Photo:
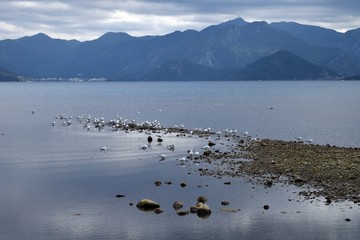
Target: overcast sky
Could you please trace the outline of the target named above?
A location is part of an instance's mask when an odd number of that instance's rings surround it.
[[[182,31],[188,29],[200,30],[210,25],[217,24],[240,16],[249,22],[263,20],[268,22],[287,21],[294,21],[305,24],[316,25],[344,32],[349,29],[360,28],[360,0],[171,0],[167,1],[163,0],[31,0],[27,1],[17,0],[0,0],[0,39],[12,39],[36,34],[42,32],[54,38],[86,40],[92,40],[107,32],[126,32],[133,36],[156,35],[162,35],[178,30]]]

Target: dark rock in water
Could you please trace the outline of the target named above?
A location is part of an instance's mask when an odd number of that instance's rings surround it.
[[[265,205],[262,207],[266,210],[267,210],[271,207],[269,205]]]
[[[143,211],[154,211],[155,209],[160,207],[160,205],[156,202],[152,200],[148,199],[143,199],[139,201],[136,206],[137,208]]]
[[[179,185],[182,187],[186,187],[187,185],[187,184],[183,182]]]
[[[204,203],[208,201],[208,199],[204,196],[200,196],[197,198],[197,202],[200,203]]]
[[[270,187],[274,184],[273,183],[271,180],[267,180],[264,184],[265,186]]]
[[[115,196],[118,198],[122,198],[126,196],[125,195],[119,194]]]
[[[227,201],[223,201],[222,200],[221,205],[225,206],[230,204],[231,203]]]
[[[159,186],[163,183],[162,182],[158,180],[153,183],[157,186]]]
[[[130,201],[129,206],[133,206],[133,203],[131,202]]]
[[[158,138],[157,141],[158,143],[162,143],[163,141],[163,139],[162,138]]]
[[[151,136],[148,136],[147,140],[150,145],[152,141],[153,140]]]
[[[165,184],[170,185],[173,183],[171,181],[167,181],[166,183],[165,181]]]
[[[216,144],[210,141],[208,142],[208,146],[212,147],[212,146],[216,145]]]
[[[182,208],[184,203],[180,201],[175,201],[173,204],[173,208],[176,210],[181,209]]]
[[[350,218],[346,218],[345,221],[350,222],[352,220]]]
[[[190,212],[186,210],[187,211],[179,211],[175,212],[178,214],[176,215],[183,216],[188,215]]]
[[[193,208],[193,212],[195,210],[198,217],[204,219],[208,219],[211,214],[211,210],[208,205],[200,202]]]
[[[163,213],[163,210],[159,208],[155,208],[154,211],[155,214],[159,214]]]
[[[212,153],[211,152],[210,150],[205,150],[207,151],[204,151],[203,155],[208,156]]]
[[[225,185],[230,185],[232,183],[230,182],[224,182]]]

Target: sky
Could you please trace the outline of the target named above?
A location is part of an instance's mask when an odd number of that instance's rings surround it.
[[[352,29],[360,28],[360,0],[354,0],[167,0],[39,0],[0,0],[0,40],[17,38],[34,35],[40,32],[44,33],[53,38],[66,39],[76,39],[82,41],[95,39],[107,32],[125,32],[133,36],[156,35],[163,35],[177,30],[182,31],[189,29],[201,30],[208,26],[218,24],[222,22],[240,17],[249,22],[258,21],[276,22],[283,21],[291,21],[333,29],[342,32]]]

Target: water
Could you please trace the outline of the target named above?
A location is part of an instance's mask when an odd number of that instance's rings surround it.
[[[360,147],[360,99],[359,94],[360,82],[320,82],[157,82],[93,83],[0,83],[0,239],[212,239],[357,239],[360,233],[360,209],[358,205],[347,203],[326,206],[322,200],[304,201],[297,196],[299,190],[291,186],[275,186],[270,189],[248,183],[244,178],[215,179],[211,177],[199,177],[195,171],[196,166],[180,167],[176,159],[184,155],[187,149],[203,147],[207,140],[194,138],[180,138],[173,135],[164,136],[164,145],[153,144],[147,151],[139,150],[139,146],[145,143],[147,135],[139,133],[112,132],[106,129],[87,131],[74,121],[70,127],[63,127],[60,120],[53,117],[59,114],[77,116],[83,114],[112,119],[117,115],[140,122],[147,120],[158,120],[165,126],[184,124],[188,128],[209,128],[213,130],[236,129],[240,132],[247,131],[254,137],[291,140],[299,136],[313,139],[314,143],[356,147]],[[176,200],[184,201],[186,209],[195,204],[198,195],[206,195],[213,212],[209,219],[203,220],[193,215],[178,217],[172,208],[172,203]],[[143,198],[151,198],[161,203],[164,213],[158,215],[142,212],[128,203],[135,203]],[[230,201],[229,208],[242,209],[234,213],[222,212],[220,203],[223,199]],[[173,181],[172,185],[154,186],[154,180]],[[166,161],[160,163],[158,156],[165,152],[168,156]],[[168,151],[165,146],[172,143],[177,146],[174,152]],[[117,199],[115,194],[125,194],[125,198]],[[271,206],[266,212],[262,207],[265,203]],[[179,187],[181,182],[187,182],[186,188]],[[232,185],[224,185],[223,181],[231,181]],[[108,146],[106,151],[98,150],[103,146]],[[352,222],[345,222],[344,218],[350,218]],[[50,126],[52,121],[56,121],[56,126]]]

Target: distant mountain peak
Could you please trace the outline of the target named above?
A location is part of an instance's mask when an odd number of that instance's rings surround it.
[[[305,59],[289,51],[285,50],[280,50],[270,55],[260,59],[250,64],[244,68],[238,73],[240,78],[244,80],[291,80],[302,79],[300,80],[309,79],[324,79],[333,78],[337,76],[335,72],[327,70],[323,68],[313,64]]]
[[[48,39],[52,38],[47,35],[48,34],[43,33],[39,32],[41,33],[38,33],[30,37],[37,38],[44,38]]]
[[[104,40],[105,39],[118,38],[116,39],[123,38],[128,38],[133,37],[127,33],[121,32],[108,32],[104,34],[98,38],[98,40],[100,39]]]
[[[234,19],[224,22],[218,25],[223,26],[234,25],[238,25],[242,26],[248,24],[248,22],[246,22],[243,18],[239,17],[239,18]]]

